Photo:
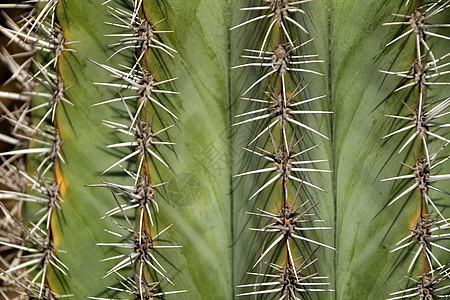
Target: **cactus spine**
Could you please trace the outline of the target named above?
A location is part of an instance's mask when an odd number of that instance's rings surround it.
[[[406,141],[401,144],[398,154],[412,147],[406,160],[402,165],[409,170],[409,174],[392,177],[382,181],[408,181],[407,188],[403,190],[390,201],[388,207],[410,195],[409,201],[419,201],[417,219],[411,224],[410,234],[399,241],[391,252],[396,252],[405,248],[414,248],[414,254],[407,270],[408,274],[422,273],[416,279],[412,279],[413,286],[401,291],[391,293],[391,299],[403,299],[409,297],[417,296],[421,299],[432,297],[440,297],[448,293],[448,287],[438,287],[449,270],[448,259],[443,261],[437,258],[435,252],[443,251],[450,252],[441,242],[447,239],[450,218],[444,216],[445,212],[437,207],[438,194],[431,195],[431,190],[447,195],[446,191],[434,184],[450,178],[450,174],[437,174],[437,167],[449,159],[441,154],[450,141],[442,135],[440,129],[449,126],[440,122],[445,115],[450,105],[450,99],[447,95],[443,98],[438,94],[433,94],[432,88],[436,86],[450,84],[441,79],[448,71],[442,71],[446,59],[450,53],[433,53],[431,45],[436,41],[445,43],[449,38],[435,31],[449,26],[435,21],[436,16],[449,8],[449,2],[436,1],[426,2],[419,1],[410,15],[394,14],[396,21],[383,24],[397,27],[402,26],[407,28],[400,35],[388,43],[387,46],[410,37],[413,42],[408,44],[414,45],[414,60],[410,65],[410,69],[405,71],[382,71],[383,73],[403,78],[401,82],[394,92],[409,90],[403,101],[404,106],[408,109],[407,114],[387,115],[397,121],[401,121],[406,124],[384,137],[386,138],[406,132],[405,137]],[[408,165],[407,161],[413,161],[413,165]],[[420,262],[423,258],[422,267]]]
[[[127,33],[109,34],[113,37],[120,37],[119,41],[111,45],[120,48],[112,54],[110,58],[130,48],[136,59],[133,64],[120,70],[100,63],[94,63],[110,73],[111,77],[121,79],[123,83],[93,83],[99,85],[120,89],[130,90],[135,93],[125,97],[120,93],[115,98],[94,104],[95,106],[117,102],[122,102],[129,117],[128,123],[105,120],[103,124],[133,140],[108,145],[108,148],[132,147],[132,151],[107,168],[103,174],[116,167],[121,167],[123,172],[132,178],[134,185],[126,185],[119,183],[106,182],[97,186],[112,188],[117,206],[105,213],[108,218],[118,214],[126,220],[125,225],[115,222],[121,231],[117,232],[109,231],[113,235],[121,238],[120,242],[110,243],[100,243],[96,245],[127,249],[128,253],[105,258],[104,261],[119,260],[104,276],[116,274],[120,281],[119,287],[110,289],[133,295],[139,299],[164,297],[165,295],[181,293],[187,291],[163,291],[161,284],[166,281],[173,285],[172,281],[165,275],[166,271],[155,255],[155,251],[181,247],[176,245],[158,242],[172,225],[157,231],[157,214],[159,210],[154,195],[164,183],[154,184],[153,173],[151,164],[158,164],[169,167],[159,153],[165,153],[157,148],[172,145],[175,143],[163,141],[161,137],[175,125],[170,125],[164,128],[156,128],[161,124],[153,121],[161,113],[167,113],[176,120],[179,119],[168,108],[165,102],[170,101],[170,96],[179,93],[168,90],[165,86],[178,78],[172,78],[156,81],[159,66],[149,64],[149,58],[155,56],[154,51],[160,51],[172,57],[176,51],[162,42],[159,36],[167,32],[156,29],[163,20],[151,20],[152,14],[147,13],[141,1],[130,1],[129,10],[111,7],[107,9],[115,20],[107,24],[117,27],[124,27],[128,29]],[[138,166],[128,170],[121,166],[131,159],[136,159]],[[135,210],[135,225],[133,225],[125,212]],[[116,198],[115,193],[126,195],[123,204]],[[127,104],[133,100],[137,101],[135,112],[131,112],[134,106]],[[128,266],[133,272],[127,275],[123,274]],[[104,298],[92,297],[92,299],[106,299]]]
[[[248,214],[263,219],[261,228],[250,228],[251,230],[264,233],[269,236],[262,238],[267,242],[252,269],[265,262],[266,266],[258,268],[259,272],[252,271],[247,274],[259,277],[255,283],[245,284],[237,287],[253,290],[238,294],[238,296],[271,294],[282,299],[298,299],[311,292],[330,291],[325,277],[311,271],[317,249],[309,252],[303,247],[302,243],[318,247],[334,248],[309,237],[305,233],[316,230],[331,229],[330,227],[314,225],[324,221],[317,218],[313,211],[319,202],[311,199],[304,201],[299,197],[300,189],[310,188],[325,191],[320,187],[309,181],[308,176],[310,172],[326,173],[330,171],[314,166],[328,161],[323,159],[315,160],[308,159],[310,151],[319,146],[302,142],[303,137],[310,134],[328,139],[325,135],[308,125],[308,117],[317,114],[327,114],[331,112],[311,109],[308,105],[327,96],[323,95],[309,98],[303,96],[308,84],[303,82],[305,73],[324,76],[309,66],[325,61],[316,59],[318,55],[307,53],[304,49],[313,39],[303,39],[298,32],[309,33],[298,21],[300,14],[305,14],[304,7],[308,1],[276,1],[264,1],[262,6],[248,7],[240,10],[260,13],[230,29],[235,29],[262,19],[268,19],[270,23],[262,41],[253,49],[245,49],[243,57],[251,61],[233,68],[249,68],[260,67],[265,71],[242,94],[243,100],[254,103],[249,110],[236,116],[242,120],[233,125],[252,124],[255,135],[249,142],[245,150],[269,162],[263,168],[242,172],[238,176],[269,174],[258,189],[249,196],[249,200],[267,197],[263,192],[274,184],[279,185],[276,189],[277,196],[272,200],[261,201],[266,206]],[[255,90],[263,93],[253,93],[254,97],[244,97]]]

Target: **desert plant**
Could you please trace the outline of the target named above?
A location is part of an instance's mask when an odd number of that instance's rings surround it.
[[[12,212],[1,206],[4,215],[1,237],[2,253],[17,251],[15,259],[2,261],[1,277],[5,287],[0,291],[5,298],[146,299],[160,298],[187,299],[371,299],[444,298],[449,296],[448,189],[448,109],[450,105],[448,64],[450,1],[383,1],[367,4],[349,0],[312,1],[264,0],[235,1],[113,0],[105,1],[45,0],[0,6],[29,9],[21,19],[8,19],[1,32],[24,49],[24,54],[12,54],[2,47],[2,57],[23,93],[0,93],[23,102],[14,110],[5,109],[13,137],[1,137],[15,148],[2,154],[1,179],[12,190],[0,192],[1,198],[15,200],[19,206]]]

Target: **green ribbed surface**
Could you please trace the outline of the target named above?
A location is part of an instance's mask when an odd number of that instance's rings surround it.
[[[231,176],[255,168],[256,163],[240,148],[250,141],[248,127],[230,130],[235,115],[244,112],[245,105],[238,97],[252,82],[254,75],[229,68],[244,62],[239,58],[243,48],[258,47],[265,31],[244,28],[229,32],[229,27],[243,21],[247,14],[238,10],[240,6],[257,6],[259,1],[173,0],[157,1],[145,0],[147,11],[158,9],[155,19],[167,17],[161,28],[176,32],[164,35],[164,42],[179,51],[174,58],[165,57],[157,63],[164,64],[162,76],[182,77],[172,85],[181,95],[170,98],[178,119],[177,126],[168,133],[175,146],[160,150],[171,169],[155,162],[154,183],[169,182],[157,195],[160,206],[158,229],[174,224],[164,238],[184,248],[164,250],[161,260],[175,286],[162,285],[169,290],[188,289],[188,293],[170,296],[170,299],[231,299],[235,285],[251,282],[246,274],[261,251],[261,241],[254,240],[255,234],[246,229],[256,223],[243,213],[259,204],[247,200],[256,187],[252,177],[234,181]],[[321,276],[328,276],[335,293],[310,294],[312,299],[385,299],[388,294],[405,286],[405,276],[412,254],[407,251],[390,254],[396,242],[408,234],[409,223],[416,214],[418,201],[400,200],[391,207],[384,207],[401,189],[378,180],[398,174],[405,154],[397,155],[396,150],[404,137],[395,137],[385,142],[381,137],[392,131],[391,121],[383,115],[395,113],[402,107],[402,93],[396,94],[385,103],[381,103],[397,85],[398,80],[379,73],[378,69],[406,69],[412,60],[413,52],[404,49],[398,58],[399,44],[386,49],[384,45],[397,35],[396,30],[380,24],[392,20],[391,12],[408,12],[402,1],[384,1],[368,4],[347,0],[326,1],[318,0],[307,4],[305,23],[315,41],[308,46],[308,52],[319,54],[326,62],[317,68],[326,75],[322,78],[306,76],[305,81],[312,82],[305,95],[311,97],[327,94],[328,98],[315,104],[315,108],[334,111],[333,117],[326,115],[308,118],[311,125],[330,137],[331,142],[311,136],[310,143],[321,143],[321,147],[311,155],[313,159],[328,159],[332,175],[311,176],[311,181],[326,189],[328,193],[307,192],[320,203],[315,212],[335,230],[320,232],[316,238],[339,249],[336,253],[327,249],[318,251],[316,267]],[[75,300],[90,296],[104,297],[105,286],[115,282],[113,276],[101,279],[113,263],[98,260],[118,254],[115,250],[92,245],[98,242],[118,241],[102,229],[117,230],[110,220],[99,220],[104,213],[116,205],[108,189],[84,187],[105,180],[120,183],[125,177],[118,172],[111,172],[104,176],[99,174],[120,158],[106,150],[106,145],[120,142],[120,137],[101,124],[102,120],[120,120],[124,112],[121,104],[89,108],[94,103],[116,97],[114,90],[92,85],[92,82],[108,82],[110,78],[107,72],[89,62],[88,58],[103,64],[113,51],[106,46],[114,40],[102,35],[118,31],[102,22],[112,20],[98,0],[70,0],[59,3],[58,16],[67,41],[83,41],[71,46],[77,53],[64,53],[58,66],[67,86],[74,85],[66,94],[76,107],[63,104],[58,108],[58,123],[64,139],[63,150],[67,163],[62,166],[62,175],[67,186],[62,209],[57,215],[57,239],[60,249],[69,253],[58,255],[70,269],[70,276],[52,279],[52,284],[62,294],[75,294]],[[114,68],[119,63],[129,64],[129,59],[118,55],[107,63]],[[161,123],[174,122],[167,115],[159,114],[156,119]],[[445,88],[432,90],[435,98],[449,92]],[[445,45],[432,48],[437,52],[447,49]],[[414,45],[411,39],[405,47]],[[449,189],[449,183],[440,186]]]

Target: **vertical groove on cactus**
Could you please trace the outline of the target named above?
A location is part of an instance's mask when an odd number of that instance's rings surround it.
[[[107,182],[93,186],[111,187],[117,207],[106,212],[105,217],[118,216],[126,220],[125,224],[112,220],[122,231],[107,231],[113,235],[121,238],[122,242],[108,243],[97,243],[98,246],[115,247],[125,249],[125,254],[115,255],[102,261],[119,260],[103,277],[115,274],[119,282],[116,287],[107,287],[111,290],[133,295],[139,299],[150,298],[163,298],[167,295],[186,292],[186,290],[171,291],[164,287],[163,281],[175,285],[166,275],[166,271],[155,253],[181,247],[165,240],[163,235],[172,225],[159,230],[157,216],[159,212],[159,206],[154,196],[165,183],[154,184],[154,170],[163,167],[170,168],[163,158],[161,147],[172,146],[173,142],[164,141],[164,137],[169,137],[166,132],[176,125],[162,125],[160,114],[168,114],[175,120],[179,119],[169,108],[171,95],[179,94],[166,87],[178,78],[167,78],[158,81],[156,77],[164,77],[154,57],[161,54],[171,56],[177,51],[162,42],[161,35],[170,32],[158,30],[158,25],[165,20],[154,20],[154,13],[148,13],[141,1],[130,1],[128,10],[109,6],[108,11],[114,20],[107,25],[127,29],[119,33],[106,35],[110,37],[120,38],[118,42],[109,45],[118,48],[107,60],[130,49],[135,58],[132,65],[118,69],[92,61],[97,65],[110,73],[111,77],[120,79],[119,83],[106,83],[94,82],[94,84],[121,90],[128,95],[123,96],[121,92],[114,98],[92,105],[96,106],[116,102],[122,102],[128,117],[127,123],[105,120],[103,124],[113,129],[118,133],[129,137],[130,141],[111,144],[106,148],[114,149],[131,148],[135,150],[120,159],[106,169],[102,174],[119,167],[124,173],[132,178],[133,184],[129,185]],[[130,159],[136,159],[137,165],[130,168],[124,166]],[[135,226],[126,213],[130,211],[134,211]],[[120,203],[116,194],[123,196],[125,203]],[[92,296],[91,299],[107,299]],[[132,103],[133,99],[137,103],[135,108]]]
[[[399,77],[403,80],[393,92],[409,90],[403,101],[408,114],[386,115],[404,126],[388,134],[384,138],[390,137],[404,133],[405,140],[401,145],[398,153],[410,149],[408,161],[414,161],[414,165],[409,165],[405,162],[401,164],[408,169],[409,174],[388,178],[381,181],[407,181],[406,187],[388,203],[388,207],[395,204],[407,196],[413,194],[407,201],[420,201],[418,216],[409,229],[411,233],[399,241],[391,252],[396,252],[405,248],[411,249],[413,256],[406,273],[414,275],[419,274],[417,280],[410,278],[414,285],[401,291],[391,293],[391,299],[403,299],[417,296],[421,299],[447,296],[449,286],[437,287],[445,278],[448,271],[448,259],[442,262],[437,254],[441,251],[450,252],[450,248],[439,242],[448,240],[449,218],[444,216],[445,212],[437,207],[443,205],[436,194],[431,195],[431,191],[436,191],[445,195],[450,194],[435,184],[441,181],[450,179],[450,174],[437,174],[443,167],[436,168],[449,159],[441,154],[450,141],[445,137],[447,132],[441,130],[449,127],[449,124],[440,123],[450,107],[450,98],[433,92],[434,87],[449,85],[444,75],[450,73],[444,69],[448,64],[444,62],[450,56],[450,52],[440,53],[439,47],[435,50],[434,45],[448,43],[449,37],[439,33],[439,29],[446,28],[449,24],[441,24],[434,21],[438,15],[450,7],[450,1],[418,1],[410,15],[394,14],[396,21],[382,24],[402,28],[399,35],[387,44],[387,47],[403,39],[410,39],[414,50],[414,60],[406,71],[380,71],[385,74]]]
[[[30,297],[50,299],[59,297],[53,288],[54,283],[51,273],[68,275],[69,269],[60,259],[58,253],[65,252],[59,249],[53,225],[57,222],[56,210],[61,208],[64,195],[64,185],[60,168],[65,162],[61,149],[62,140],[58,124],[58,111],[61,101],[73,105],[64,95],[67,89],[59,72],[59,61],[62,53],[73,51],[64,40],[64,35],[55,18],[58,1],[47,1],[37,6],[20,21],[8,20],[8,28],[0,28],[1,32],[23,48],[25,56],[38,55],[42,60],[27,59],[21,66],[4,48],[3,58],[23,89],[22,94],[10,94],[5,96],[15,99],[25,100],[24,105],[17,110],[8,114],[9,120],[15,128],[14,134],[17,139],[18,149],[2,153],[3,162],[2,167],[10,173],[15,172],[24,179],[18,181],[25,185],[19,187],[13,187],[13,191],[0,191],[1,197],[22,202],[30,203],[27,216],[21,220],[17,219],[2,206],[2,210],[19,229],[16,236],[10,237],[10,242],[0,241],[2,245],[21,250],[18,260],[12,262],[4,274],[11,284],[17,287],[17,291]],[[28,171],[20,166],[25,156],[34,157],[35,161],[28,163]],[[26,141],[25,145],[18,140]],[[32,106],[31,96],[34,97]],[[31,114],[33,121],[29,120]]]
[[[327,71],[325,75],[328,79],[326,88],[328,99],[326,109],[332,111],[334,107],[333,82],[331,79],[333,71],[332,57],[332,23],[331,18],[333,17],[332,13],[332,5],[330,0],[328,0],[324,8],[327,12],[326,33],[327,33],[326,46],[326,53],[328,58],[327,65]],[[332,141],[329,146],[330,148],[330,154],[329,158],[330,162],[330,168],[332,172],[331,177],[331,184],[332,204],[335,212],[331,221],[336,227],[338,222],[338,218],[337,209],[338,205],[337,184],[337,175],[336,144]],[[335,114],[331,114],[329,119],[328,128],[331,141],[336,139],[334,126],[335,118],[334,120]],[[334,248],[338,248],[337,233],[337,229],[335,228],[332,239]],[[335,252],[332,261],[334,271],[337,270],[338,258],[336,250]],[[335,271],[334,278],[334,288],[337,289],[336,284],[339,274]],[[333,299],[337,300],[338,294],[334,293]]]
[[[325,190],[308,180],[310,172],[327,173],[331,171],[317,168],[314,165],[329,161],[322,159],[309,159],[311,150],[319,146],[308,144],[309,140],[316,136],[328,139],[325,135],[307,124],[309,116],[332,113],[331,112],[312,109],[315,100],[325,99],[326,95],[308,98],[303,95],[309,84],[304,82],[303,75],[307,73],[322,76],[320,72],[314,71],[308,65],[325,62],[317,59],[318,55],[306,54],[305,46],[315,39],[303,40],[298,31],[309,34],[297,16],[305,13],[304,1],[271,0],[262,2],[260,6],[248,7],[240,10],[260,13],[230,29],[233,30],[263,19],[269,19],[269,25],[254,49],[245,49],[242,58],[248,58],[250,62],[233,67],[233,69],[258,67],[264,70],[250,86],[246,87],[242,95],[242,100],[252,103],[249,111],[236,115],[239,121],[232,126],[251,124],[255,135],[244,149],[266,161],[265,167],[240,173],[236,177],[251,175],[267,175],[256,191],[251,192],[249,200],[265,203],[265,207],[249,214],[262,219],[261,223],[265,225],[260,228],[249,229],[266,234],[264,240],[268,243],[262,246],[261,253],[251,268],[255,269],[258,265],[260,271],[250,271],[249,275],[257,276],[253,283],[237,286],[248,291],[239,293],[238,296],[258,296],[270,294],[285,299],[298,299],[312,292],[331,291],[327,286],[326,278],[315,273],[313,264],[317,259],[313,257],[318,249],[308,252],[310,246],[319,247],[334,248],[309,237],[307,232],[332,228],[313,226],[316,222],[325,222],[317,218],[313,212],[318,203],[313,204],[312,199],[302,201],[299,196],[300,190],[310,188],[322,191]],[[255,97],[245,97],[252,92]],[[278,185],[267,193],[274,184]],[[295,147],[301,150],[294,151]]]

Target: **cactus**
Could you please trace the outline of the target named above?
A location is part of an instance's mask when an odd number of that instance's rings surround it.
[[[0,198],[16,203],[11,210],[2,204],[2,228],[0,233],[2,296],[6,299],[233,299],[436,299],[450,296],[450,259],[448,198],[450,176],[448,170],[449,79],[448,62],[450,1],[383,1],[367,5],[349,0],[315,1],[264,0],[240,1],[110,0],[106,1],[44,0],[0,5],[5,10],[12,7],[24,10],[23,18],[6,18],[7,24],[0,31],[24,51],[15,55],[3,46],[1,58],[13,75],[11,81],[21,89],[20,93],[1,91],[0,96],[17,100],[14,110],[2,106],[12,134],[0,137],[12,147],[1,154],[1,182],[9,188],[0,192]]]

